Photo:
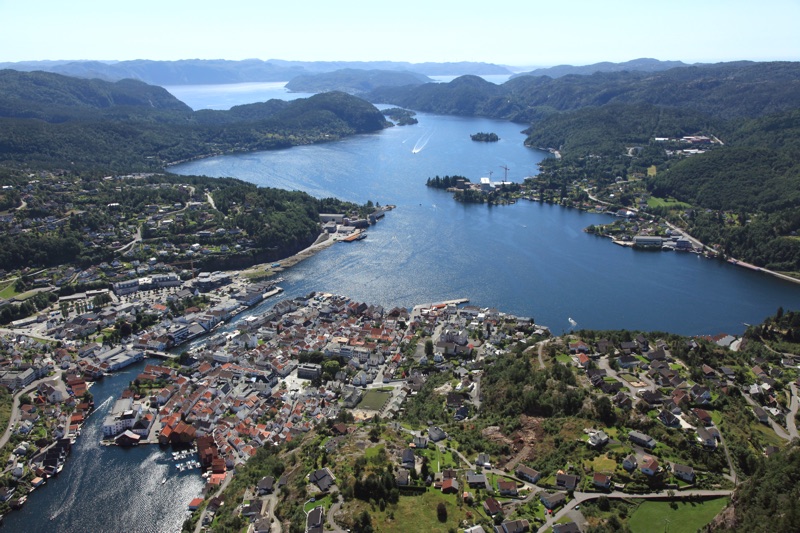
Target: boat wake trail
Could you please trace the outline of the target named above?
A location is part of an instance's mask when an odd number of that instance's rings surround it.
[[[433,135],[433,131],[423,134],[420,138],[415,144],[414,148],[412,149],[412,153],[416,154],[423,150]]]
[[[568,316],[568,320],[572,328],[576,327],[577,325],[577,323],[573,318],[569,317]]]

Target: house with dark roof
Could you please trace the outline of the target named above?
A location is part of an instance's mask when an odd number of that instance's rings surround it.
[[[492,497],[487,497],[483,504],[484,509],[488,516],[493,516],[502,512],[502,507],[496,499]]]
[[[410,469],[415,467],[415,456],[413,450],[407,447],[402,453],[401,465],[405,468]]]
[[[523,519],[516,519],[518,520],[503,521],[500,525],[494,526],[494,533],[524,533],[530,530],[530,525],[528,521]]]
[[[647,448],[651,449],[655,447],[656,442],[653,438],[646,434],[633,430],[629,432],[629,439],[634,443]]]
[[[516,476],[531,483],[537,483],[541,476],[539,472],[523,464],[519,464],[515,471]]]
[[[548,509],[552,510],[557,508],[562,505],[566,502],[566,495],[560,492],[556,493],[540,492],[539,497],[543,505]]]
[[[574,490],[577,486],[579,480],[578,476],[563,473],[559,473],[556,477],[556,483],[557,487],[567,490]]]
[[[676,427],[680,425],[679,419],[670,411],[666,409],[662,409],[658,416],[659,420],[665,425],[669,427]]]
[[[636,357],[632,355],[621,355],[617,360],[618,365],[622,368],[626,369],[634,367],[638,367],[641,361]]]
[[[565,523],[553,525],[553,533],[580,533],[580,530],[578,526],[574,521],[570,521]]]
[[[473,471],[468,471],[466,474],[466,480],[469,487],[474,488],[479,488],[484,489],[488,488],[487,480],[486,476],[482,473],[479,474]]]
[[[769,418],[765,410],[759,406],[753,406],[753,411],[758,421],[764,424],[769,424]]]
[[[320,469],[312,473],[309,477],[309,481],[317,486],[322,492],[327,492],[334,483],[334,479],[332,474],[328,468]]]
[[[673,474],[677,477],[689,483],[693,483],[695,479],[695,473],[692,467],[675,463],[673,463],[672,468]]]
[[[324,507],[318,506],[313,509],[308,513],[306,523],[306,533],[322,533],[323,529],[324,515]]]
[[[260,495],[269,494],[273,492],[274,488],[274,481],[275,481],[273,476],[265,476],[258,482],[257,486],[257,490]]]
[[[404,468],[401,468],[397,470],[395,481],[398,486],[405,486],[409,485],[409,477],[410,471]]]

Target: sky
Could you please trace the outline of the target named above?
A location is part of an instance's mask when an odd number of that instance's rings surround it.
[[[311,61],[359,61],[382,60],[418,62],[480,61],[520,67],[565,64],[581,65],[604,61],[620,62],[642,57],[690,62],[800,60],[800,0],[697,0],[693,1],[565,0],[543,2],[536,0],[403,0],[395,3],[378,0],[227,0],[138,0],[129,3],[110,0],[0,0],[0,62],[39,60],[78,60],[277,59]]]

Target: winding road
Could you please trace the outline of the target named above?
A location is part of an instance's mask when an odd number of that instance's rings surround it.
[[[590,493],[574,492],[574,499],[570,501],[557,512],[550,516],[547,520],[544,525],[539,528],[538,533],[544,533],[549,532],[554,524],[577,506],[586,501],[600,498],[602,496],[612,499],[671,499],[667,493],[652,493],[636,495],[617,491],[613,491],[609,493]],[[729,490],[687,490],[675,494],[675,499],[682,499],[688,497],[712,498],[730,496],[733,491]]]

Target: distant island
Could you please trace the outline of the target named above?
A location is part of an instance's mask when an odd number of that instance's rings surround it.
[[[382,110],[383,115],[388,117],[396,123],[396,125],[400,126],[417,124],[418,120],[415,118],[416,112],[396,107]]]
[[[432,82],[433,80],[422,74],[404,71],[384,70],[368,70],[348,68],[330,72],[299,75],[290,80],[286,85],[287,89],[297,92],[311,92],[315,93],[333,91],[340,91],[356,95],[366,93],[381,87],[416,86]]]
[[[480,133],[472,134],[470,136],[471,140],[475,141],[484,142],[496,142],[500,140],[497,134],[492,132],[493,133],[478,132]]]

